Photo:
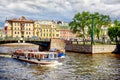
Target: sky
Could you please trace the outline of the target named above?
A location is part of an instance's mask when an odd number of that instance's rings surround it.
[[[4,25],[5,20],[8,19],[15,18],[19,18],[20,16],[24,16],[28,19],[39,20],[50,20],[61,21],[68,22],[72,21],[73,18],[76,13],[80,12],[80,13],[84,11],[88,11],[92,13],[97,12],[102,13],[100,14],[110,15],[111,18],[116,19],[120,19],[120,0],[0,0],[0,27],[3,27]]]

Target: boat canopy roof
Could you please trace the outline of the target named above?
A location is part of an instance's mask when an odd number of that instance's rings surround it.
[[[36,54],[57,54],[57,52],[23,52],[26,54],[31,54],[29,53]]]

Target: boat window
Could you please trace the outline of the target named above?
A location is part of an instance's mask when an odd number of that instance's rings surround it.
[[[56,54],[54,54],[54,56],[56,59],[58,55]]]
[[[49,58],[52,59],[54,58],[54,54],[49,54]]]

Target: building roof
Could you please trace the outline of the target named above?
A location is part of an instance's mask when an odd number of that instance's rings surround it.
[[[55,21],[53,20],[36,20],[35,22],[40,24],[44,24],[48,25],[55,24]]]
[[[24,22],[33,23],[35,21],[31,20],[27,20],[24,16],[21,16],[19,19],[15,18],[7,20],[5,21],[12,22]]]

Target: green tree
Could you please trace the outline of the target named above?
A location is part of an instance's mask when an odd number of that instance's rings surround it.
[[[108,34],[111,40],[111,41],[115,41],[117,44],[118,40],[119,32],[119,27],[112,27],[108,28]]]
[[[114,19],[114,26],[120,26],[120,22],[116,19],[115,21]]]
[[[74,19],[73,17],[73,22],[72,20],[69,24],[71,31],[72,29],[74,34],[75,33],[82,35],[84,41],[85,39],[85,28],[89,23],[89,21],[88,21],[90,18],[90,13],[88,12],[81,12],[83,13],[79,13],[75,14]],[[85,42],[84,43],[85,45]]]
[[[93,15],[94,17],[94,33],[97,37],[99,39],[102,32],[103,34],[102,30],[102,26],[110,26],[111,22],[111,20],[109,16],[108,15],[104,15],[100,14],[97,12],[96,11]],[[90,30],[92,29],[88,30],[89,35],[91,32]],[[91,28],[91,27],[90,26],[90,28]]]
[[[108,29],[108,34],[111,40],[116,42],[117,45],[118,41],[118,37],[120,40],[120,22],[117,20],[114,21],[114,26],[109,28]]]
[[[81,12],[83,13],[79,13],[75,14],[74,18],[73,19],[70,23],[69,25],[71,30],[73,30],[73,32],[78,34],[80,34],[78,35],[83,37],[83,40],[85,40],[85,35],[91,36],[92,34],[92,24],[91,26],[92,22],[92,16],[94,16],[94,35],[97,36],[98,40],[99,39],[102,32],[102,31],[101,27],[104,26],[109,26],[111,22],[111,20],[109,16],[108,15],[104,15],[100,14],[97,12],[96,12],[93,14],[92,14],[88,12]],[[87,26],[88,30],[88,34],[85,33],[85,29]],[[85,42],[84,43],[85,45]]]

